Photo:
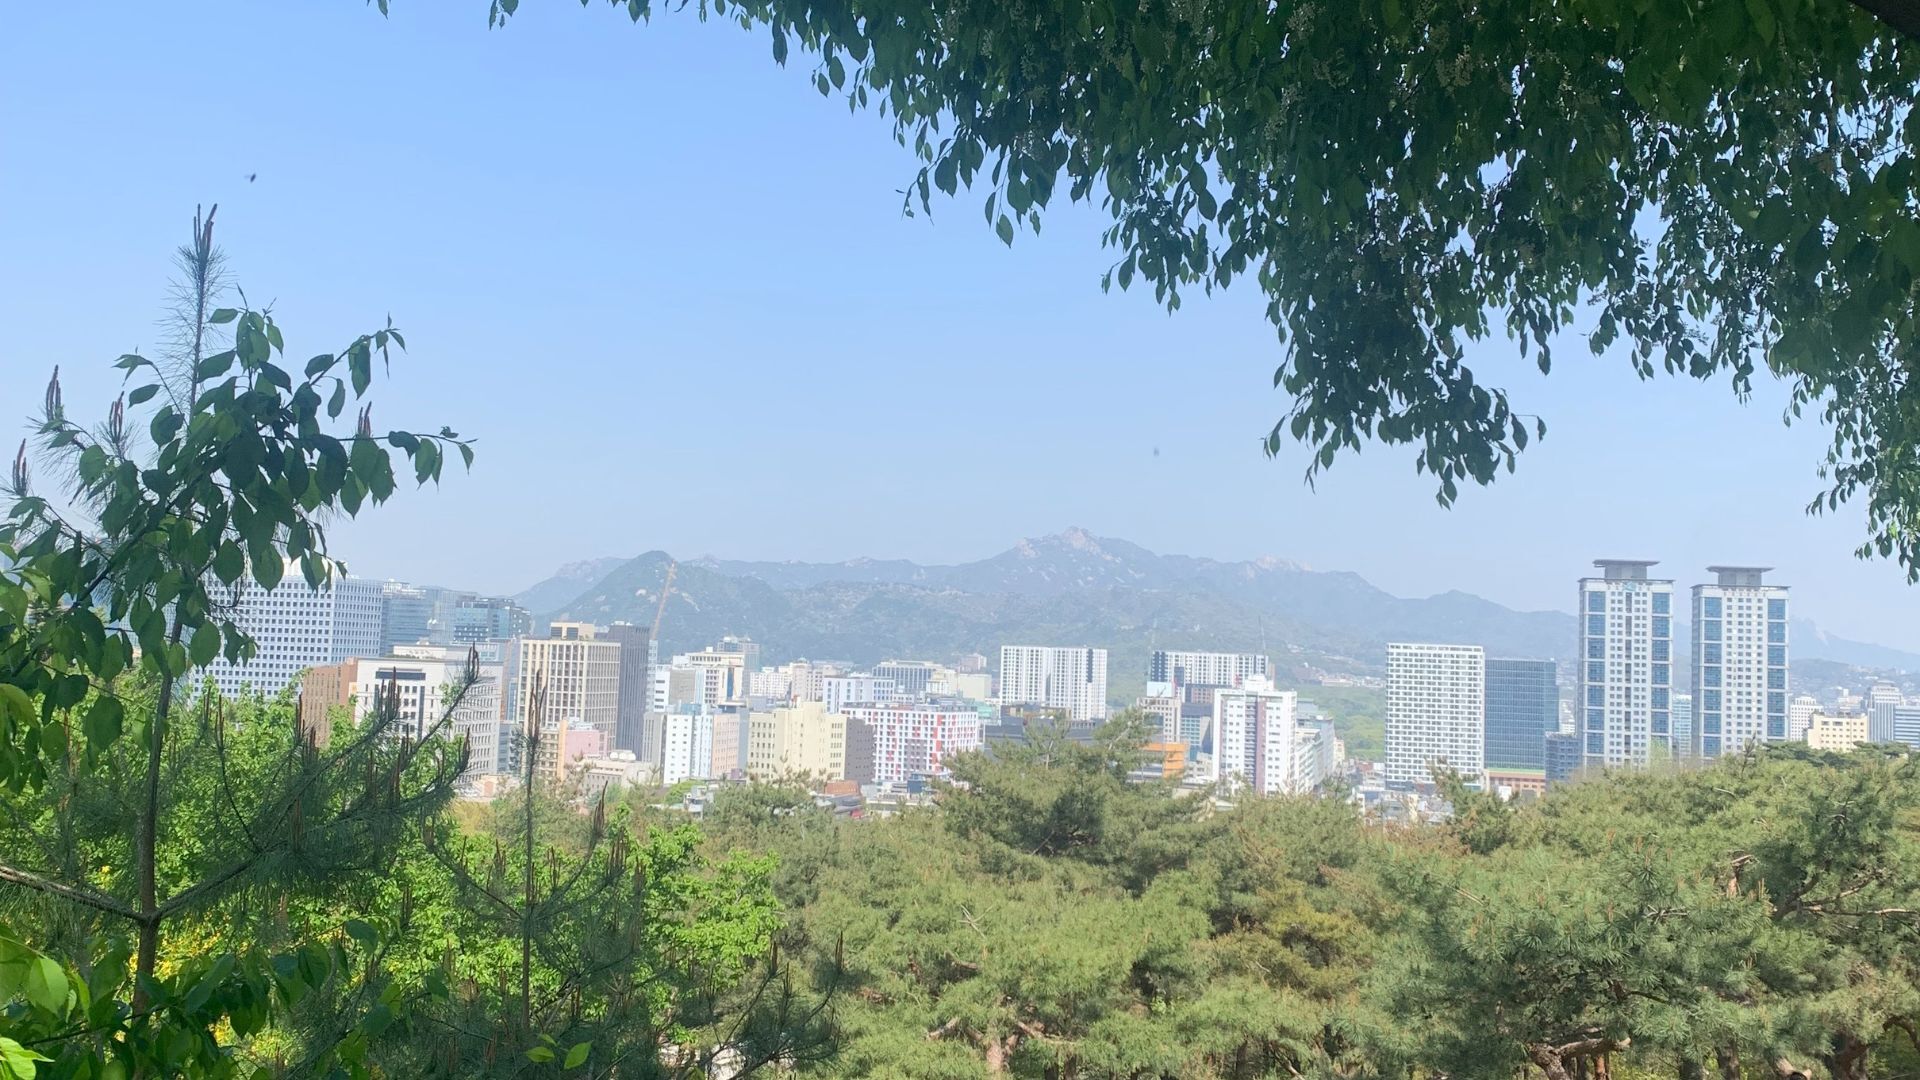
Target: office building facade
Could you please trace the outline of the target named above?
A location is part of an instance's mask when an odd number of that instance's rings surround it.
[[[1545,736],[1559,730],[1559,690],[1556,664],[1549,660],[1490,658],[1485,659],[1485,704],[1484,757],[1488,769],[1543,769],[1545,764]]]
[[[969,703],[952,701],[901,701],[885,703],[852,704],[843,711],[851,745],[853,727],[860,725],[868,736],[860,741],[871,757],[867,762],[848,761],[848,772],[874,783],[902,783],[916,776],[945,775],[946,761],[956,754],[979,749],[982,744],[982,720],[979,710]]]
[[[336,664],[349,659],[382,655],[382,583],[349,577],[338,578],[315,589],[296,574],[282,580],[273,590],[261,590],[245,580],[231,589],[215,586],[216,599],[225,601],[231,618],[256,644],[255,656],[239,663],[229,663],[222,655],[205,669],[223,695],[234,696],[246,690],[272,695],[291,684],[305,668]]]

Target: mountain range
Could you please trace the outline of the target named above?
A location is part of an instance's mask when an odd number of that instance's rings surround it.
[[[1491,655],[1567,659],[1575,646],[1578,625],[1570,612],[1514,610],[1459,590],[1416,599],[1394,596],[1351,572],[1319,571],[1275,557],[1235,562],[1153,552],[1124,540],[1097,537],[1079,528],[1020,543],[987,559],[948,566],[874,559],[824,563],[689,559],[679,561],[662,626],[661,654],[698,649],[728,633],[752,637],[769,663],[800,657],[870,663],[893,657],[949,658],[972,651],[995,656],[1001,643],[1104,645],[1116,693],[1143,680],[1147,654],[1154,648],[1266,650],[1289,675],[1320,671],[1378,673],[1390,639],[1484,645]],[[629,560],[605,559],[574,563],[515,597],[537,615],[605,623],[618,620],[651,625],[671,556],[656,550]],[[1795,620],[1795,658],[1920,672],[1920,656],[1828,635],[1806,620]]]

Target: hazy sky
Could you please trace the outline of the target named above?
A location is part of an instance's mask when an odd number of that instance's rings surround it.
[[[649,550],[754,558],[971,560],[1073,524],[1163,550],[1235,558],[1269,554],[1356,572],[1401,595],[1464,589],[1522,608],[1571,608],[1576,580],[1597,556],[1656,558],[1684,586],[1717,561],[1774,565],[1803,613],[1835,633],[1920,650],[1920,597],[1892,564],[1854,561],[1864,516],[1804,517],[1827,436],[1816,424],[1783,428],[1778,386],[1740,406],[1725,384],[1640,383],[1620,358],[1593,359],[1572,339],[1547,380],[1503,341],[1477,350],[1476,370],[1550,425],[1517,474],[1443,512],[1406,451],[1372,447],[1306,489],[1300,451],[1268,461],[1257,442],[1287,405],[1270,382],[1279,351],[1249,287],[1167,316],[1147,294],[1101,294],[1100,215],[1061,205],[1009,251],[984,224],[976,197],[936,204],[932,220],[900,214],[914,162],[883,120],[813,92],[809,66],[775,67],[765,34],[669,14],[638,28],[603,4],[529,0],[508,30],[487,31],[484,0],[395,0],[390,20],[354,0],[234,3],[30,3],[8,13],[0,56],[0,407],[26,413],[59,362],[72,410],[111,399],[118,353],[155,343],[171,248],[186,239],[195,202],[219,202],[218,235],[252,300],[273,302],[296,358],[336,347],[392,314],[413,347],[378,391],[376,426],[456,427],[481,439],[475,472],[397,500],[336,533],[335,548],[358,572],[500,591],[523,588],[565,560]]]

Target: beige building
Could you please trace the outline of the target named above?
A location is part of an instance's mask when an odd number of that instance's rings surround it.
[[[770,779],[791,776],[803,776],[822,782],[843,779],[846,774],[846,716],[827,712],[822,702],[810,701],[751,715],[748,733],[747,772],[752,779]]]
[[[1865,714],[1829,714],[1823,711],[1815,711],[1810,716],[1806,742],[1812,749],[1845,752],[1867,742],[1869,737],[1869,716]]]
[[[513,717],[523,733],[566,731],[583,725],[603,733],[609,746],[617,729],[619,708],[620,646],[617,642],[598,638],[591,623],[554,622],[546,639],[525,638],[518,640],[513,677]],[[557,739],[542,739],[534,768],[549,778],[559,778],[563,761]]]
[[[303,732],[310,732],[316,746],[325,747],[330,739],[333,709],[347,709],[351,705],[358,660],[348,659],[336,664],[311,667],[302,674],[298,710],[298,718]]]

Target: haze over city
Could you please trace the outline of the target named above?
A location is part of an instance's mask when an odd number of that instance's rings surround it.
[[[277,310],[296,351],[330,348],[391,314],[412,345],[380,392],[378,425],[452,426],[479,439],[476,468],[334,531],[335,550],[359,573],[511,593],[572,559],[650,551],[756,559],[968,561],[1074,524],[1158,550],[1233,559],[1273,554],[1323,569],[1349,569],[1402,596],[1463,589],[1520,609],[1571,609],[1573,581],[1602,555],[1661,559],[1661,571],[1688,582],[1716,562],[1761,563],[1795,588],[1797,611],[1838,635],[1920,650],[1915,595],[1894,563],[1855,561],[1862,514],[1805,517],[1826,435],[1817,423],[1781,426],[1782,388],[1764,381],[1743,407],[1722,382],[1638,381],[1620,355],[1593,358],[1577,336],[1563,341],[1549,380],[1500,335],[1469,351],[1475,369],[1549,424],[1516,473],[1441,510],[1407,449],[1369,445],[1306,488],[1298,447],[1267,460],[1257,443],[1288,404],[1270,383],[1280,353],[1250,286],[1166,314],[1143,292],[1101,294],[1100,215],[1063,204],[1008,250],[979,219],[979,198],[936,199],[932,218],[900,214],[914,160],[887,137],[887,121],[811,92],[807,67],[771,65],[764,34],[669,14],[638,30],[602,6],[532,5],[502,32],[465,4],[395,3],[390,19],[353,3],[265,6],[230,2],[185,21],[164,5],[30,5],[12,14],[0,51],[0,100],[0,139],[59,166],[0,170],[0,242],[21,257],[0,266],[1,366],[10,383],[35,385],[58,362],[75,410],[101,410],[116,390],[110,357],[154,342],[168,260],[194,204],[216,202],[235,281]],[[693,475],[733,477],[732,513],[694,513]],[[221,65],[180,67],[188,54],[222,57]]]

